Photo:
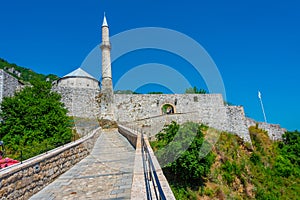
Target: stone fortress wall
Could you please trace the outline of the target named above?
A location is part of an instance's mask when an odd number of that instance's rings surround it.
[[[176,121],[179,123],[183,123],[188,121],[192,121],[202,123],[219,130],[233,133],[238,135],[246,141],[250,141],[249,133],[243,108],[236,106],[225,106],[223,99],[221,94],[164,94],[138,95],[130,95],[116,94],[114,100],[115,119],[123,123],[135,123],[142,127],[152,136],[160,131],[164,125],[169,123],[172,121]],[[162,108],[166,104],[172,105],[175,113],[170,115],[163,113]]]
[[[115,94],[113,102],[114,117],[116,121],[129,123],[141,126],[151,137],[157,133],[162,129],[164,125],[174,121],[181,123],[192,121],[202,123],[219,130],[233,133],[238,135],[246,141],[250,141],[248,127],[258,125],[259,128],[267,131],[270,138],[274,140],[278,140],[286,130],[277,125],[259,122],[253,120],[245,117],[243,107],[239,106],[227,106],[225,105],[221,94],[154,94],[144,95],[122,94]],[[99,82],[87,77],[70,77],[63,78],[53,84],[52,90],[62,95],[62,101],[69,112],[69,115],[82,118],[89,118],[96,119],[100,118],[100,106],[96,99],[101,95],[100,91]],[[17,79],[4,71],[0,69],[0,103],[5,96],[12,96],[17,90],[23,86]],[[172,105],[175,114],[167,115],[162,113],[162,106],[166,104]]]
[[[74,71],[60,79],[52,83],[52,90],[62,95],[62,99],[61,100],[70,113],[67,113],[71,116],[83,118],[97,118],[99,107],[96,99],[100,92],[99,81],[95,79],[90,75],[83,70],[79,68]]]
[[[252,126],[256,126],[261,129],[266,131],[270,139],[275,140],[280,140],[282,139],[282,135],[287,131],[284,127],[283,129],[279,124],[271,124],[263,122],[256,122],[255,120],[248,118],[246,118],[246,122],[248,127]]]
[[[229,106],[225,105],[221,94],[147,94],[143,95],[137,94],[115,94],[113,102],[114,117],[116,121],[125,124],[139,126],[151,137],[158,133],[166,124],[175,121],[181,124],[188,121],[202,123],[218,130],[233,133],[244,139],[244,141],[251,142],[248,128],[257,124],[259,128],[267,131],[270,138],[274,140],[279,140],[286,130],[277,125],[257,122],[244,116],[244,108],[241,106]],[[101,94],[100,89],[92,88],[80,88],[60,86],[55,85],[52,90],[62,94],[62,101],[69,111],[69,115],[82,118],[99,119],[101,118],[100,104],[97,100]],[[162,107],[167,104],[174,108],[174,114],[163,114]]]
[[[13,96],[15,92],[23,86],[18,80],[18,79],[12,76],[6,72],[4,70],[0,69],[0,103],[1,103],[3,98]]]
[[[99,107],[97,101],[96,103],[96,99],[100,92],[100,89],[88,88],[78,88],[62,86],[54,86],[53,85],[52,90],[60,94],[62,97],[61,101],[63,102],[65,106],[68,110],[68,115],[75,117],[84,118],[94,119],[97,118],[98,114]]]
[[[143,128],[148,135],[153,137],[156,134],[162,129],[164,125],[168,124],[172,121],[175,121],[181,124],[188,121],[202,123],[218,130],[232,133],[237,135],[242,138],[247,142],[251,141],[248,128],[257,124],[258,127],[268,132],[269,137],[273,140],[279,140],[286,131],[278,125],[261,122],[257,122],[245,116],[244,108],[241,106],[229,106],[225,105],[221,94],[155,94],[143,95],[121,94],[114,94],[114,113],[116,121],[130,125],[137,125]],[[166,104],[172,105],[174,109],[174,114],[163,114],[162,107]]]

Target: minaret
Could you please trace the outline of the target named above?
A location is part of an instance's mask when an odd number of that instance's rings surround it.
[[[107,22],[105,14],[104,17],[102,27],[102,43],[100,47],[101,47],[102,53],[102,72],[101,91],[102,95],[101,98],[101,118],[107,119],[114,120],[113,109],[113,89],[112,82],[111,61],[111,55],[110,57],[111,45],[109,39],[109,28]]]

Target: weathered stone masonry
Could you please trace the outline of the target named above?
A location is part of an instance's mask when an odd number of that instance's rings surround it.
[[[246,119],[244,115],[244,111],[242,107],[234,106],[225,106],[223,99],[221,94],[187,94],[149,95],[131,95],[115,94],[115,109],[115,117],[117,121],[124,122],[134,122],[143,127],[148,127],[147,131],[152,135],[155,134],[162,129],[163,125],[171,122],[172,121],[176,121],[182,123],[189,121],[199,122],[220,130],[237,134],[246,141],[250,141]],[[166,104],[173,105],[175,112],[173,115],[163,115],[162,110],[162,106]]]
[[[91,151],[99,135],[100,129],[98,128],[89,135],[79,140],[53,150],[25,161],[21,164],[16,164],[6,168],[0,170],[0,194],[1,200],[24,200],[28,199],[35,193],[39,191],[54,180],[57,177],[69,169],[78,162],[88,155]]]
[[[17,90],[23,86],[17,79],[6,72],[4,70],[0,69],[0,103],[1,103],[3,98],[5,97],[9,97],[14,95]]]
[[[56,86],[52,88],[52,90],[59,93],[62,97],[62,101],[65,105],[69,112],[68,114],[71,116],[85,118],[96,119],[98,115],[99,111],[99,106],[97,102],[96,101],[97,96],[99,95],[100,91],[99,89],[87,88],[78,88],[68,87]]]

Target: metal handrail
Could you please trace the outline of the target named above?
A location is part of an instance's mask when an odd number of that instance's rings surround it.
[[[146,187],[147,199],[150,200],[152,200],[154,196],[156,200],[166,200],[166,198],[158,178],[152,159],[148,148],[146,143],[144,139],[143,132],[141,135],[141,139],[142,149],[141,147],[143,162],[144,174]],[[154,195],[152,194],[153,192],[154,190]],[[151,181],[152,183],[152,188],[151,185]]]

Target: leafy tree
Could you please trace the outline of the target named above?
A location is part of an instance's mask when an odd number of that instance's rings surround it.
[[[177,159],[163,168],[167,175],[169,180],[174,183],[179,185],[195,187],[203,186],[205,181],[205,177],[210,173],[210,168],[215,158],[214,154],[210,153],[204,158],[200,157],[200,150],[202,146],[206,142],[204,139],[203,128],[208,128],[195,123],[188,122],[180,126],[175,122],[173,122],[164,128],[163,131],[156,136],[157,141],[153,143],[154,149],[161,149],[167,145],[171,145],[170,151],[166,151],[163,155],[157,150],[157,155],[159,160],[167,158],[173,156],[174,152],[180,152],[180,149],[185,149],[185,147],[189,147],[185,151],[181,152]]]
[[[4,141],[7,148],[13,151],[28,150],[28,157],[33,156],[40,153],[48,148],[53,148],[59,145],[71,141],[72,136],[72,132],[70,128],[70,118],[66,115],[67,111],[60,102],[61,96],[56,93],[51,91],[51,84],[46,82],[35,81],[32,86],[28,86],[19,92],[14,95],[16,96],[4,98],[1,107],[0,116],[2,120],[0,128],[0,138]]]
[[[279,154],[276,158],[275,167],[277,173],[281,176],[288,177],[293,174],[300,177],[300,134],[297,130],[293,132],[286,132],[283,136],[283,141],[278,144],[278,148]]]
[[[178,132],[180,126],[176,122],[172,121],[169,125],[164,127],[162,131],[156,135],[157,142],[161,143],[161,147],[165,146],[171,142],[174,138],[175,136]]]
[[[281,149],[281,153],[287,156],[287,157],[292,163],[297,165],[300,166],[300,132],[296,131],[292,132],[286,132],[283,136],[283,143],[280,144],[279,147]]]
[[[186,89],[185,93],[188,94],[207,94],[207,91],[203,89],[198,89],[195,85],[194,87],[188,88]]]

